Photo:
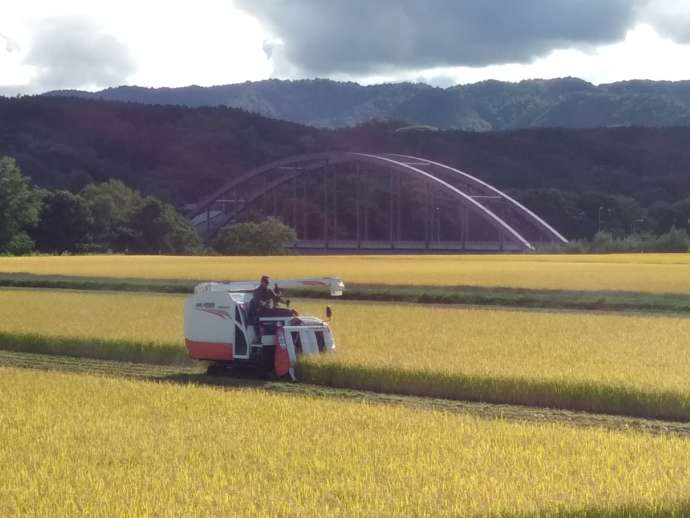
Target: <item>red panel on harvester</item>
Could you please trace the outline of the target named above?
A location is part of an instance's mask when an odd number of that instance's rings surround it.
[[[288,374],[290,367],[290,359],[286,341],[284,328],[282,326],[276,329],[276,333],[278,345],[275,349],[274,362],[274,370],[278,376],[282,376]]]
[[[219,343],[192,341],[186,338],[185,342],[191,358],[201,360],[216,360],[231,361],[233,358],[233,344],[229,343]]]

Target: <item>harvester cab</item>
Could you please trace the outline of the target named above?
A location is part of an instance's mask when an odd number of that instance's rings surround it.
[[[295,381],[294,369],[299,354],[315,354],[332,352],[335,348],[335,342],[328,323],[316,317],[298,315],[291,310],[261,312],[258,316],[250,315],[250,306],[254,291],[260,283],[248,281],[226,283],[208,282],[197,284],[193,294],[185,301],[184,318],[185,343],[191,358],[209,362],[208,374],[221,374],[233,365],[253,365],[267,373],[275,372],[277,376],[289,375]],[[281,288],[327,288],[332,296],[341,296],[345,288],[341,279],[335,277],[272,280],[267,287],[277,291]]]

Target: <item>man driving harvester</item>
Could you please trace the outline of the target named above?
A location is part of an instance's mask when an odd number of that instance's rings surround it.
[[[296,315],[295,311],[288,308],[277,308],[277,304],[283,302],[280,289],[276,285],[275,289],[269,289],[270,277],[265,275],[261,277],[260,284],[253,292],[253,296],[249,306],[249,314],[251,322],[257,325],[260,317],[275,317]]]

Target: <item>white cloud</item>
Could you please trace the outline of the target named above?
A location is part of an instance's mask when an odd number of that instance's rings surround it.
[[[19,45],[10,37],[2,34],[0,34],[0,54],[4,53],[8,53],[19,52],[21,49]]]
[[[47,82],[39,83],[42,70],[48,63],[37,64],[35,60],[27,59],[40,36],[40,29],[55,19],[90,20],[96,32],[111,37],[126,48],[132,60],[132,67],[125,77],[113,77],[109,84],[97,84],[98,76],[91,81],[84,79],[78,87],[85,88],[112,86],[123,83],[151,86],[178,86],[197,84],[204,86],[267,78],[271,72],[271,66],[262,49],[262,43],[268,36],[255,19],[233,8],[228,0],[201,0],[193,4],[180,1],[152,1],[122,0],[118,2],[95,2],[83,0],[64,0],[60,2],[41,0],[24,0],[3,11],[0,21],[0,31],[18,43],[23,51],[10,55],[0,53],[0,85],[6,92],[8,84],[23,94],[61,86]]]
[[[95,88],[126,81],[134,66],[127,47],[115,37],[100,30],[96,24],[85,18],[77,17],[45,19],[39,27],[31,47],[24,60],[27,65],[35,67],[36,74],[32,81],[36,89],[43,90],[90,87]]]
[[[26,93],[63,86],[56,83],[70,78],[70,86],[81,88],[111,87],[123,83],[156,86],[212,85],[270,78],[301,78],[304,72],[289,59],[287,41],[281,40],[273,27],[264,26],[250,0],[240,0],[247,10],[241,11],[229,0],[198,0],[191,5],[188,1],[138,0],[103,1],[83,0],[24,0],[3,5],[0,21],[0,93]],[[457,83],[468,83],[490,78],[513,81],[529,78],[575,76],[597,83],[636,78],[679,80],[690,78],[685,65],[690,58],[690,29],[690,2],[686,0],[630,0],[636,4],[635,17],[639,22],[628,30],[623,41],[606,45],[600,37],[596,46],[580,43],[579,48],[555,48],[520,64],[507,64],[472,67],[439,66],[427,68],[420,62],[417,66],[382,65],[365,72],[337,71],[327,75],[335,80],[357,80],[368,84],[385,81],[421,80],[441,86]],[[88,55],[82,58],[90,67],[62,66],[47,53],[43,53],[44,59],[36,59],[36,48],[45,32],[46,20],[89,20],[94,33],[111,43],[110,56],[125,48],[130,60],[111,73],[98,67],[99,48],[83,49]],[[568,47],[568,38],[564,38],[560,46]],[[597,34],[608,34],[603,26]],[[274,0],[284,7],[289,2]],[[317,22],[315,30],[326,26]]]

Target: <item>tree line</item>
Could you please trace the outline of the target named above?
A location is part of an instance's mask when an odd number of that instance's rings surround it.
[[[511,192],[519,201],[548,222],[554,225],[563,234],[571,240],[590,240],[599,233],[607,233],[619,239],[629,235],[651,235],[658,236],[674,230],[690,230],[690,197],[671,202],[663,200],[654,201],[645,206],[632,196],[606,194],[599,192],[572,192],[553,189],[535,189]]]
[[[153,196],[144,196],[117,180],[88,184],[77,192],[36,188],[22,173],[15,160],[9,157],[0,157],[0,254],[57,253],[98,253],[201,254],[218,253],[238,255],[276,255],[285,253],[288,246],[296,240],[295,230],[275,218],[263,218],[256,214],[249,215],[248,220],[222,228],[211,242],[204,244],[191,224],[171,205]],[[622,196],[566,193],[554,189],[529,191],[519,194],[522,201],[548,220],[571,221],[572,226],[564,230],[574,238],[568,245],[555,247],[552,251],[579,252],[636,251],[687,251],[690,245],[686,228],[690,223],[690,198],[671,204],[659,202],[646,209],[641,208],[634,199]]]
[[[0,253],[23,254],[35,251],[47,253],[127,252],[144,253],[187,254],[199,253],[202,249],[201,240],[191,225],[170,205],[153,196],[143,196],[118,180],[89,184],[76,193],[61,189],[55,190],[36,188],[22,173],[15,160],[9,157],[1,157],[0,162]]]
[[[190,255],[208,253],[220,253],[254,255],[273,255],[282,253],[296,238],[294,230],[272,218],[227,226],[221,230],[209,246],[204,245],[193,226],[171,205],[153,196],[144,196],[117,180],[88,184],[76,193],[65,190],[36,189],[22,173],[15,160],[9,157],[0,157],[0,254],[21,255],[36,252],[56,254],[67,253],[134,253]]]

